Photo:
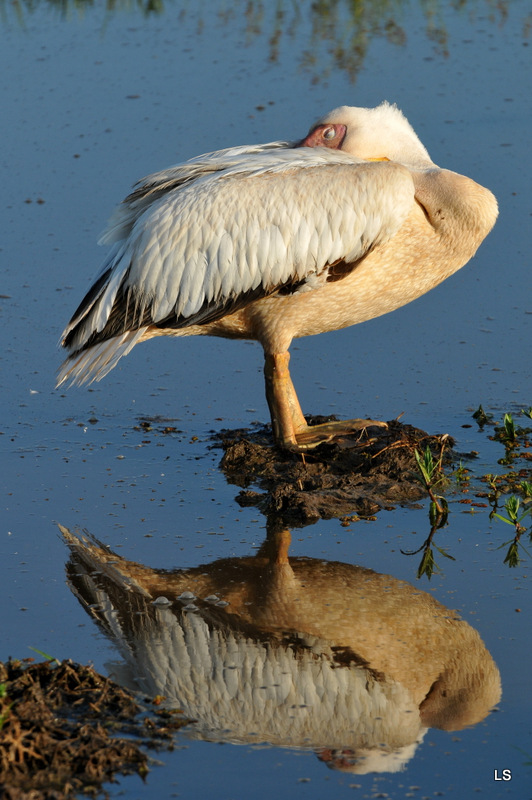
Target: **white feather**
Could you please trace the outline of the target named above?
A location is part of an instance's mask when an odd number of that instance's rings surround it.
[[[265,295],[284,285],[303,283],[300,292],[322,286],[321,274],[336,260],[356,261],[375,245],[395,236],[414,203],[414,186],[409,172],[400,165],[363,162],[344,152],[317,148],[288,148],[284,142],[257,147],[235,148],[206,155],[144,179],[114,214],[101,241],[116,246],[104,269],[112,270],[99,295],[66,327],[64,338],[78,325],[70,345],[75,357],[63,366],[59,379],[82,383],[103,377],[141,336],[117,336],[114,346],[98,346],[93,355],[77,359],[74,353],[105,327],[119,291],[123,293],[133,322],[143,320],[147,312],[155,324],[174,315],[180,325],[194,324],[205,306],[223,309],[224,305],[261,287]]]
[[[60,386],[64,383],[81,385],[101,380],[115,367],[118,360],[129,353],[146,331],[146,327],[133,331],[128,331],[123,334],[102,342],[66,360],[62,365],[58,373],[56,386]]]
[[[396,233],[412,206],[414,194],[412,181],[404,169],[387,165],[385,174],[380,164],[361,165],[332,152],[328,158],[308,159],[305,166],[279,174],[280,164],[274,164],[268,181],[259,180],[263,167],[232,177],[215,174],[200,185],[189,185],[156,201],[156,207],[144,212],[133,227],[127,263],[115,265],[118,275],[130,267],[126,283],[152,304],[152,316],[155,322],[162,318],[160,309],[172,307],[177,317],[188,317],[198,312],[202,304],[244,294],[261,283],[270,290],[289,281],[303,280],[309,274],[340,258],[359,259],[373,244],[389,239]],[[246,221],[236,225],[230,209],[236,194],[247,208]],[[279,205],[288,222],[282,222]],[[368,180],[374,192],[366,190]]]

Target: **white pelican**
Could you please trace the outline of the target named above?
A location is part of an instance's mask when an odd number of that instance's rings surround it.
[[[493,226],[499,210],[491,192],[465,176],[437,167],[400,109],[385,102],[374,109],[340,106],[318,121],[304,140],[231,148],[204,155],[142,179],[114,213],[100,243],[113,244],[108,260],[63,333],[62,344],[71,352],[59,371],[58,386],[66,381],[80,384],[101,379],[139,342],[161,335],[206,335],[257,340],[264,348],[266,391],[276,444],[300,451],[335,436],[376,422],[360,419],[309,427],[306,423],[288,369],[290,344],[293,338],[340,329],[392,311],[426,293],[467,263]]]

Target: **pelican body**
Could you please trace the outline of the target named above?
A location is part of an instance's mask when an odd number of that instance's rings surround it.
[[[436,166],[400,109],[385,102],[373,109],[341,106],[318,121],[303,140],[231,148],[203,155],[141,180],[116,210],[100,243],[111,245],[108,259],[63,333],[62,343],[71,353],[60,369],[58,381],[82,384],[103,378],[136,344],[156,336],[206,335],[259,341],[264,350],[266,390],[275,442],[283,448],[302,450],[366,425],[379,424],[368,419],[309,426],[304,418],[288,369],[290,343],[295,338],[344,328],[392,311],[429,291],[467,263],[496,222],[498,204],[491,192],[467,177]]]

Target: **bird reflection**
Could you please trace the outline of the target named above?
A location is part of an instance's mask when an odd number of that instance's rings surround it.
[[[500,677],[496,665],[475,629],[428,594],[399,579],[345,563],[289,556],[290,533],[285,530],[271,531],[256,556],[224,559],[187,570],[156,570],[121,558],[93,538],[60,527],[72,554],[67,566],[68,581],[77,598],[119,648],[124,661],[111,669],[113,678],[128,688],[165,696],[168,707],[179,707],[196,723],[187,730],[191,737],[244,744],[261,743],[313,750],[328,767],[356,773],[400,770],[411,758],[429,726],[454,731],[481,721],[501,696]]]

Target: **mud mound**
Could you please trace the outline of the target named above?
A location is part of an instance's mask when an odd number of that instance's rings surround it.
[[[368,517],[393,504],[413,504],[426,495],[416,469],[415,450],[424,451],[428,445],[435,457],[450,454],[454,441],[447,435],[435,436],[395,420],[388,423],[388,428],[370,427],[336,444],[324,444],[304,454],[292,454],[273,447],[270,429],[223,431],[215,436],[225,451],[220,465],[228,481],[243,488],[236,499],[239,504],[256,506],[268,516],[274,516],[291,525],[302,526],[323,519],[353,515]],[[315,424],[332,419],[312,418],[309,423]],[[261,491],[257,491],[250,486],[257,486]]]
[[[0,795],[4,800],[65,800],[82,793],[95,797],[103,793],[102,783],[114,781],[114,775],[136,773],[143,777],[148,773],[148,757],[138,744],[157,748],[171,744],[174,731],[187,721],[165,712],[140,716],[142,710],[132,695],[88,666],[81,666],[70,661],[33,664],[11,661],[0,663]]]

